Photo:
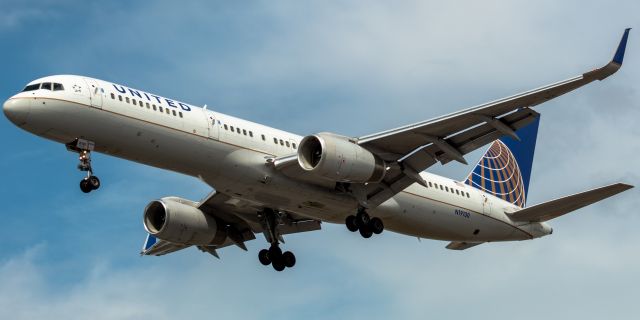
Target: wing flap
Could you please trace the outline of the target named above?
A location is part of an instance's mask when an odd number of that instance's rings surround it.
[[[633,186],[621,183],[618,183],[610,185],[572,195],[529,207],[510,214],[510,220],[517,221],[543,222],[560,216],[597,202],[605,199],[632,188]]]

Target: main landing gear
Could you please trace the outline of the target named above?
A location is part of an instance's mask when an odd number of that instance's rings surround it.
[[[279,223],[279,218],[273,210],[269,209],[265,209],[261,212],[260,216],[264,231],[265,236],[271,244],[270,248],[261,250],[258,255],[259,261],[266,266],[271,264],[276,271],[282,271],[286,268],[291,268],[295,265],[296,261],[295,255],[292,252],[288,251],[283,252],[279,246],[281,236],[278,232],[277,227]]]
[[[360,235],[364,238],[370,238],[374,234],[378,234],[382,233],[384,229],[384,225],[381,219],[376,217],[371,218],[364,208],[360,207],[356,215],[349,215],[346,219],[345,224],[349,231],[354,232],[359,231]]]
[[[79,185],[82,192],[88,193],[99,188],[101,184],[99,178],[93,175],[93,170],[91,164],[91,151],[93,151],[95,145],[94,142],[82,139],[77,139],[71,143],[66,145],[68,150],[79,154],[79,163],[77,167],[81,171],[87,172],[86,177],[81,180]]]

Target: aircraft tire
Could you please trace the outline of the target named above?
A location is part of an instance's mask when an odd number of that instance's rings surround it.
[[[97,190],[100,186],[101,184],[99,179],[95,176],[91,176],[87,179],[89,186],[90,186],[92,190]]]
[[[382,233],[384,229],[384,225],[381,219],[376,217],[375,217],[370,220],[369,227],[374,234],[380,234]]]
[[[356,221],[359,227],[361,228],[368,225],[370,218],[369,214],[363,211],[359,212],[358,212],[356,216]]]
[[[373,231],[367,226],[363,227],[362,226],[359,230],[360,234],[363,238],[369,238],[373,235]]]
[[[278,259],[272,259],[272,265],[275,270],[279,272],[284,270],[286,266],[285,265],[284,259],[282,257],[278,257]]]
[[[288,268],[293,268],[291,267],[295,266],[296,260],[295,256],[292,252],[288,251],[287,251],[283,253],[282,258],[283,261],[285,266]]]
[[[345,224],[346,226],[349,231],[354,232],[358,231],[358,225],[356,221],[356,217],[352,215],[349,215],[345,220]]]
[[[88,179],[85,178],[80,181],[80,188],[83,193],[88,193],[92,191],[93,190],[90,185]]]
[[[261,249],[258,255],[258,256],[260,263],[265,266],[271,264],[271,261],[269,257],[269,250],[265,249]]]

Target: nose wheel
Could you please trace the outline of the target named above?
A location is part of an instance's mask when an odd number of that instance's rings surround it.
[[[367,212],[363,208],[359,208],[357,215],[350,215],[346,218],[345,223],[346,226],[349,231],[354,232],[359,231],[360,235],[364,238],[370,238],[374,234],[381,234],[384,229],[384,225],[381,219],[376,217],[371,218]]]
[[[80,171],[87,172],[86,177],[81,180],[79,185],[82,192],[87,193],[96,190],[100,187],[101,183],[98,177],[93,174],[93,170],[91,164],[91,152],[94,148],[95,144],[94,142],[82,139],[77,139],[74,142],[66,145],[68,150],[79,154],[79,163],[77,167]]]
[[[80,181],[80,188],[82,192],[87,193],[92,192],[90,191],[97,190],[100,186],[100,181],[98,177],[91,175],[87,177],[86,177]]]

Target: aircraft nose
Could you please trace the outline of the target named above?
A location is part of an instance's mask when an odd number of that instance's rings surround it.
[[[3,111],[6,117],[17,126],[20,126],[26,123],[27,117],[30,111],[30,103],[28,99],[10,99],[5,101],[3,107]]]

